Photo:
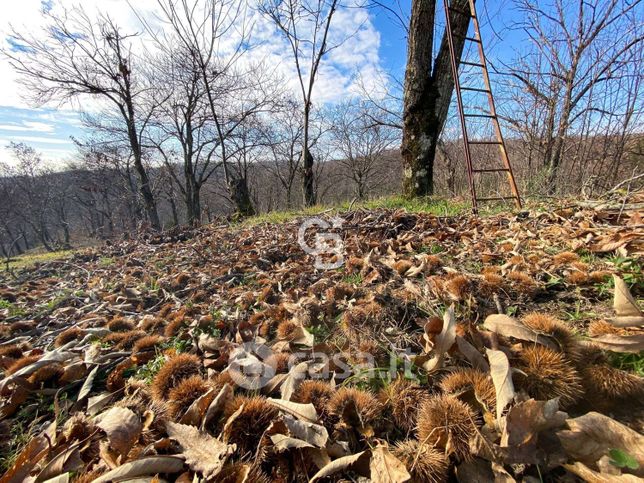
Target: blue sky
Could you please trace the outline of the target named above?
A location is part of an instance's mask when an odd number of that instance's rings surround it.
[[[21,86],[5,59],[0,57],[0,160],[8,160],[10,154],[5,148],[11,141],[27,143],[43,153],[44,158],[58,165],[73,156],[75,152],[71,137],[83,137],[83,131],[78,113],[69,107],[34,108],[21,98]],[[406,42],[404,28],[384,12],[375,10],[370,12],[366,25],[358,36],[329,58],[319,87],[321,102],[336,101],[352,89],[351,81],[357,69],[365,78],[382,68],[402,80],[406,58]],[[509,0],[500,0],[481,7],[479,11],[487,53],[493,60],[499,57],[509,58],[513,53],[511,45],[518,45],[519,33],[508,28],[517,19],[516,12],[511,9]],[[24,0],[4,7],[5,19],[0,21],[0,35],[7,46],[9,24],[38,28],[40,9],[56,7],[56,2],[68,4],[74,0]],[[95,7],[117,16],[117,20],[127,28],[136,29],[136,22],[127,8],[123,9],[123,0],[86,0],[83,4],[86,8]],[[345,15],[337,20],[340,35],[361,18]],[[405,14],[409,12],[411,0],[401,0],[401,8]],[[266,51],[272,55],[283,50],[277,45]],[[439,20],[436,33],[438,44],[443,22]],[[137,5],[144,5],[154,0],[138,0]],[[438,2],[439,17],[442,10],[442,1]],[[494,18],[494,30],[490,25],[490,18]],[[505,42],[501,42],[498,33],[502,34]],[[287,58],[284,65],[290,65]]]

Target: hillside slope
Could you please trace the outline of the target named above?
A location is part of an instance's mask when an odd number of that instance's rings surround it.
[[[596,473],[643,475],[642,431],[644,395],[641,314],[634,299],[642,298],[643,196],[637,193],[618,206],[569,207],[511,215],[442,217],[399,210],[359,210],[320,217],[330,227],[317,232],[337,235],[338,254],[315,252],[314,228],[298,234],[306,218],[276,224],[224,225],[150,235],[75,254],[69,259],[46,263],[0,279],[0,397],[0,441],[7,481],[20,481],[31,474],[42,481],[65,473],[79,481],[103,481],[160,475],[167,480],[192,481],[194,475],[217,481],[308,481],[312,478],[353,481],[361,475],[376,481],[443,481],[453,474],[465,479],[541,477],[573,473],[587,479]]]

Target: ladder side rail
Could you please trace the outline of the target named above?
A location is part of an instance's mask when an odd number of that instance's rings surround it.
[[[454,85],[456,93],[459,115],[463,136],[465,155],[468,174],[468,179],[472,201],[473,213],[478,214],[477,199],[473,176],[474,176],[466,123],[461,95],[458,65],[456,61],[454,44],[451,24],[449,0],[443,0],[446,19],[446,30],[449,49],[452,73],[453,73]]]
[[[476,13],[475,0],[468,0],[472,14],[472,19],[475,31],[475,37],[480,40],[477,44],[483,72],[483,77],[487,94],[490,112],[493,117],[492,121],[493,123],[496,136],[499,142],[499,149],[502,160],[507,170],[508,180],[518,208],[522,208],[521,200],[512,169],[504,140],[500,126],[493,96],[491,86],[483,44],[479,26],[478,18]]]

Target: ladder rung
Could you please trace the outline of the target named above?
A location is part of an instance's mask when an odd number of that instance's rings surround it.
[[[469,16],[471,18],[475,18],[475,17],[470,10],[470,12],[463,11],[465,10],[456,9],[452,7],[447,8],[452,12],[460,14],[465,16]]]
[[[469,141],[468,139],[468,144],[472,144],[489,145],[501,145],[504,143],[497,141]]]
[[[497,116],[489,114],[463,114],[464,117],[479,118],[485,118],[496,119]]]
[[[491,93],[491,91],[487,89],[476,88],[470,87],[461,87],[459,88],[463,91],[469,91],[487,93]]]
[[[472,172],[475,173],[483,173],[502,172],[507,172],[510,170],[506,168],[497,168],[495,169],[473,169]]]
[[[461,65],[465,65],[477,67],[483,68],[485,67],[484,64],[478,63],[469,62],[465,61],[462,61],[458,64]]]
[[[457,37],[465,40],[468,41],[479,43],[481,43],[481,40],[477,38],[459,34],[453,34],[453,37]]]
[[[508,196],[506,197],[497,197],[483,198],[479,198],[475,201],[479,202],[496,201],[504,201],[510,199],[516,199],[516,196]]]

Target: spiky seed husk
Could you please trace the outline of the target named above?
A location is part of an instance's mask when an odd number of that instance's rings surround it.
[[[583,271],[574,271],[566,275],[565,279],[568,284],[573,285],[586,285],[590,283],[590,278],[588,273]]]
[[[591,322],[588,327],[588,335],[591,337],[600,337],[604,335],[625,335],[626,331],[623,329],[619,328],[608,322],[601,320]]]
[[[290,320],[282,320],[277,327],[277,335],[278,339],[283,340],[292,340],[297,330],[299,329],[300,325]]]
[[[561,349],[571,361],[579,360],[581,348],[578,342],[574,332],[565,322],[549,315],[533,312],[526,315],[521,319],[523,324],[536,331],[553,337]]]
[[[415,440],[405,440],[397,443],[393,448],[392,453],[404,464],[412,478],[410,483],[440,483],[446,481],[449,463],[444,454],[431,447],[430,445],[420,443]]]
[[[447,293],[448,298],[458,301],[463,300],[470,294],[471,282],[467,276],[460,274],[455,274],[447,277],[447,280],[444,284],[444,289]]]
[[[430,445],[445,451],[449,454],[454,454],[460,459],[470,458],[469,439],[476,431],[476,415],[469,405],[450,395],[439,395],[431,397],[423,402],[418,414],[417,429],[417,435],[420,443]]]
[[[537,288],[537,285],[533,278],[528,274],[524,272],[516,271],[512,271],[507,274],[507,278],[513,282],[512,285],[518,292],[523,293],[527,295],[533,295]]]
[[[557,266],[566,265],[579,260],[579,256],[575,253],[571,252],[562,252],[553,256],[553,264]]]
[[[141,330],[131,330],[133,331],[124,332],[120,333],[122,336],[116,345],[115,348],[119,350],[131,350],[136,342],[141,339],[148,336],[145,332]]]
[[[375,396],[369,392],[351,387],[342,387],[333,393],[327,405],[327,409],[330,416],[334,418],[334,421],[342,422],[351,426],[359,427],[361,422],[363,426],[373,425],[381,415],[382,411],[382,406]],[[356,414],[360,417],[359,421],[354,420]]]
[[[416,426],[417,416],[418,409],[424,400],[429,397],[428,392],[416,384],[402,377],[398,377],[379,392],[378,398],[382,405],[387,409],[386,413],[390,414],[395,425],[407,433],[411,432]]]
[[[517,386],[525,391],[532,397],[538,400],[548,400],[560,397],[560,407],[565,408],[576,403],[582,396],[584,392],[581,382],[581,377],[571,362],[566,359],[563,354],[544,346],[534,345],[523,349],[519,355],[517,366],[523,373],[518,372],[514,378]]]
[[[595,402],[599,405],[607,399],[612,400],[622,400],[641,401],[644,397],[644,378],[638,376],[605,364],[592,364],[582,369],[581,373],[583,381],[583,385],[586,390],[586,400],[592,403]]]
[[[23,353],[23,348],[16,344],[12,344],[0,348],[0,357],[6,357],[12,359],[18,359],[22,357]]]
[[[261,469],[248,463],[240,462],[236,462],[231,464],[227,464],[217,476],[217,481],[220,483],[236,483],[244,481],[251,483],[270,483],[274,480],[264,474]]]
[[[170,390],[169,395],[168,409],[171,417],[176,418],[181,417],[194,401],[207,392],[210,388],[207,382],[200,376],[192,376],[181,381],[177,386]]]
[[[133,346],[133,353],[137,353],[140,352],[154,349],[158,345],[159,345],[165,340],[162,336],[156,335],[148,335],[143,337],[142,337],[135,342]]]
[[[488,410],[494,414],[496,406],[496,393],[494,385],[489,375],[479,370],[471,368],[461,368],[447,375],[441,380],[439,385],[442,391],[451,395],[457,395],[462,392],[473,388],[476,397],[480,402],[484,403]]]
[[[334,392],[334,388],[328,382],[320,380],[306,380],[299,386],[293,397],[293,401],[305,404],[311,403],[323,420],[328,416],[327,408],[327,404]]]
[[[201,361],[197,356],[190,354],[178,354],[169,359],[161,368],[155,377],[152,384],[152,394],[156,399],[163,400],[167,400],[170,391],[175,387],[183,380],[195,375],[199,375],[201,368]]]
[[[7,368],[5,372],[5,376],[10,375],[16,372],[21,369],[30,365],[39,360],[43,356],[39,354],[40,355],[36,355],[24,356],[19,359],[15,361]]]
[[[130,331],[134,329],[134,324],[130,321],[122,317],[116,317],[110,321],[107,325],[108,329],[113,332],[126,332]]]
[[[58,348],[63,346],[73,340],[77,340],[83,337],[84,332],[80,328],[76,327],[72,327],[60,333],[56,338],[54,342],[54,346]]]
[[[28,377],[28,381],[32,384],[45,384],[49,382],[55,382],[62,376],[64,372],[64,368],[61,364],[57,363],[52,363],[54,364],[49,364],[36,370],[35,372]]]
[[[229,442],[237,444],[237,448],[238,454],[242,456],[255,454],[264,432],[278,415],[278,410],[273,406],[263,397],[256,396],[252,397],[244,396],[236,396],[227,404],[224,413],[225,419],[227,419],[244,404],[244,408],[230,424],[227,433]]]

